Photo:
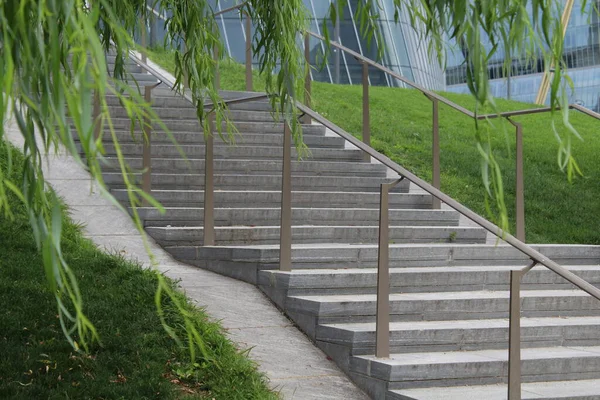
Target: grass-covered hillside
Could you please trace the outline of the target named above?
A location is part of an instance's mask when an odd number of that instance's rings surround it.
[[[575,179],[572,184],[568,183],[565,174],[559,170],[557,159],[558,144],[551,126],[551,117],[548,113],[513,118],[523,124],[524,142],[526,219],[527,241],[531,243],[577,243],[600,244],[600,162],[597,155],[600,151],[600,121],[572,111],[570,119],[584,140],[574,140],[573,152],[584,175]],[[375,148],[426,180],[431,180],[431,102],[417,90],[380,87],[372,87],[370,95],[372,144]],[[441,104],[440,109],[440,126],[442,178],[442,190],[480,214],[487,217],[484,201],[484,191],[481,174],[481,158],[475,147],[475,126],[473,120]],[[362,130],[361,124],[362,90],[360,86],[338,85],[313,82],[313,108],[348,132],[360,137]],[[496,156],[503,169],[506,201],[511,220],[514,216],[515,172],[515,137],[513,125],[505,124],[506,130],[499,124],[499,129],[491,134]],[[243,66],[224,61],[220,68],[222,89],[245,90]],[[162,51],[150,52],[150,58],[172,71],[174,65],[171,55]],[[474,100],[468,95],[444,93],[451,100],[470,109],[474,108]],[[497,100],[502,111],[531,108],[531,104]],[[255,90],[260,90],[265,86],[255,74]],[[561,132],[565,132],[560,116],[556,116],[556,124]]]
[[[97,328],[101,341],[91,346],[90,355],[74,351],[63,336],[53,295],[48,288],[41,257],[35,246],[31,229],[23,207],[16,198],[10,197],[13,219],[0,214],[0,348],[0,399],[273,399],[278,396],[268,389],[264,378],[244,353],[240,353],[224,335],[221,327],[208,319],[207,314],[183,300],[205,342],[209,358],[198,357],[192,365],[186,350],[181,348],[167,335],[160,322],[154,302],[157,278],[155,274],[121,258],[101,252],[81,234],[80,229],[64,215],[63,254],[77,277],[84,302],[84,311]],[[182,338],[181,318],[169,301],[163,303],[167,321]],[[0,165],[5,164],[9,150],[16,165],[22,162],[22,154],[0,141]],[[18,182],[21,171],[15,167],[12,177]]]

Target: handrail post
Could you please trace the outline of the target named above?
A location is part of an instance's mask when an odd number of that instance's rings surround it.
[[[389,298],[390,290],[389,267],[389,191],[404,178],[402,178],[390,183],[384,183],[380,185],[380,204],[379,227],[378,256],[377,290],[376,307],[376,350],[375,354],[377,358],[389,358],[390,352],[389,336],[390,324],[390,302]]]
[[[434,98],[429,98],[432,102],[432,186],[441,191],[440,166],[440,152],[439,129],[439,104],[438,100]],[[436,197],[432,197],[432,209],[441,209],[441,201]]]
[[[520,326],[521,311],[520,308],[520,289],[522,272],[518,270],[510,270],[510,300],[509,323],[509,341],[508,378],[508,400],[521,400],[521,359]]]
[[[288,122],[284,121],[284,129],[282,173],[281,211],[280,230],[280,271],[291,271],[292,263],[291,247],[292,243],[292,222],[291,193],[291,181],[292,177],[291,170],[291,130]]]
[[[204,201],[203,208],[204,206],[203,246],[213,246],[215,242],[214,205],[214,138],[213,134],[215,130],[215,122],[212,116],[209,113],[208,120],[209,131],[207,136],[205,134],[205,146]]]
[[[246,58],[245,62],[246,66],[246,91],[253,91],[252,72],[252,53],[251,40],[252,42],[251,33],[251,19],[249,13],[245,13],[245,27],[246,43],[245,50]]]
[[[304,38],[305,65],[306,69],[305,84],[304,105],[309,108],[311,107],[312,85],[311,81],[310,62],[310,37],[308,33],[305,33]],[[302,123],[307,124],[311,124],[312,120],[309,115],[305,114],[302,118]]]
[[[146,194],[151,195],[152,189],[151,179],[152,177],[151,143],[152,129],[152,122],[147,115],[144,119],[143,134],[143,156],[142,160],[143,166],[142,185],[142,189]],[[146,103],[151,103],[152,99],[152,91],[153,87],[149,86],[144,86],[144,99]],[[143,205],[148,207],[148,202],[144,200]]]
[[[524,187],[524,172],[523,149],[523,145],[522,124],[513,121],[509,119],[509,120],[516,128],[516,191],[515,195],[516,205],[516,238],[525,243],[526,236],[525,229],[525,210]]]
[[[362,138],[364,143],[368,146],[371,147],[370,128],[370,121],[369,98],[369,77],[368,64],[363,62],[362,65],[362,84],[363,92],[362,96],[363,104],[362,106],[363,110],[362,120],[363,130]],[[368,153],[363,152],[363,160],[370,163],[371,159]]]

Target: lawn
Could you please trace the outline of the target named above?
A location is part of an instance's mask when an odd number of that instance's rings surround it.
[[[0,214],[0,302],[3,306],[0,310],[0,399],[64,399],[83,398],[106,399],[277,399],[277,394],[269,390],[264,376],[257,372],[255,365],[226,338],[220,325],[209,320],[208,315],[185,300],[186,308],[193,316],[195,323],[205,342],[209,358],[198,357],[194,365],[190,363],[186,350],[181,348],[166,334],[159,320],[154,303],[157,277],[155,272],[140,269],[136,264],[98,250],[91,242],[83,237],[79,228],[64,214],[63,253],[78,279],[84,302],[84,311],[97,328],[102,343],[92,345],[89,355],[74,351],[66,341],[60,328],[54,297],[48,288],[40,255],[35,246],[32,233],[22,205],[15,198],[11,198],[13,219]],[[181,319],[170,302],[165,300],[163,305],[168,323],[182,335]],[[12,152],[13,160],[22,161],[20,153],[0,141],[0,165],[6,162],[7,150]],[[15,168],[12,176],[17,183],[21,172]]]
[[[567,243],[600,244],[600,162],[597,155],[600,150],[600,121],[573,111],[570,116],[572,123],[581,135],[582,140],[575,139],[572,145],[574,155],[584,175],[569,183],[565,174],[559,170],[557,159],[558,143],[552,130],[550,114],[538,114],[513,118],[523,124],[524,147],[526,235],[528,243]],[[379,151],[426,180],[431,181],[431,102],[417,90],[373,86],[370,91],[372,146]],[[486,213],[481,167],[481,158],[476,148],[474,121],[440,103],[441,178],[442,190],[481,215],[494,219]],[[360,139],[362,130],[362,86],[340,85],[313,82],[313,109]],[[497,123],[497,130],[491,132],[492,144],[498,161],[502,168],[506,203],[514,232],[515,174],[515,138],[513,125]],[[220,66],[222,89],[245,90],[244,67],[230,61],[223,61]],[[174,69],[173,55],[160,49],[149,52],[149,57],[170,71]],[[469,109],[473,109],[475,102],[471,96],[451,93],[441,93],[451,100]],[[498,105],[502,111],[532,108],[532,105],[498,99]],[[265,84],[254,71],[255,90],[262,90]],[[555,120],[559,132],[566,133],[560,117],[556,115]]]

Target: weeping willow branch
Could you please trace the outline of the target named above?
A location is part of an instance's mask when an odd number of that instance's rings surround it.
[[[150,254],[150,248],[136,209],[144,199],[160,209],[160,205],[137,186],[128,169],[114,129],[105,95],[116,95],[133,123],[140,125],[149,120],[161,122],[139,93],[136,85],[123,84],[123,80],[132,80],[125,68],[129,51],[134,47],[132,37],[148,13],[145,0],[72,0],[6,0],[0,3],[0,78],[3,94],[0,98],[0,119],[14,119],[24,140],[24,173],[20,181],[11,180],[12,160],[0,167],[0,211],[9,218],[11,214],[7,193],[12,192],[25,204],[38,248],[43,255],[44,269],[50,289],[55,296],[60,321],[65,336],[74,348],[87,350],[100,339],[91,321],[85,316],[83,300],[74,275],[62,256],[60,239],[62,232],[59,200],[45,183],[42,162],[45,155],[62,145],[82,165],[86,167],[104,194],[110,196],[102,179],[101,162],[106,142],[113,144],[136,224]],[[298,147],[302,147],[302,137],[294,104],[303,75],[302,53],[296,42],[297,34],[306,24],[304,7],[301,0],[254,0],[245,7],[257,27],[253,40],[260,70],[267,78],[267,89],[277,110],[291,124]],[[184,78],[195,104],[198,118],[205,132],[209,132],[205,104],[207,100],[216,105],[213,111],[218,121],[224,121],[228,133],[233,129],[215,85],[216,62],[212,57],[214,47],[223,49],[209,0],[164,0],[153,4],[161,12],[170,15],[166,25],[169,41],[178,44],[175,75],[179,91],[183,91]],[[176,300],[174,289],[160,278],[156,296],[158,315],[163,316],[163,298],[171,299],[181,314],[186,332],[186,341],[192,359],[199,353],[205,358],[211,358],[193,321]],[[110,51],[115,57],[114,69],[108,72],[105,54]],[[93,96],[100,100],[100,116],[93,120]],[[179,342],[183,342],[162,318],[165,330]],[[5,138],[4,122],[0,128],[0,139]],[[96,138],[96,131],[109,133]],[[114,204],[121,207],[117,201],[110,197]]]
[[[567,87],[574,87],[566,71],[567,67],[563,57],[564,47],[563,27],[560,16],[564,1],[552,0],[393,0],[397,10],[408,14],[411,23],[429,44],[430,53],[435,54],[443,65],[452,42],[460,47],[464,55],[466,68],[466,82],[470,92],[476,100],[475,114],[491,111],[498,113],[502,112],[491,94],[488,72],[488,64],[496,52],[503,50],[505,59],[503,64],[504,76],[511,72],[513,55],[524,62],[542,61],[545,66],[545,73],[549,73],[550,65],[557,66],[551,83],[550,104],[552,109],[550,126],[558,143],[558,165],[570,181],[581,172],[571,151],[572,138],[582,139],[569,121]],[[486,191],[486,204],[489,213],[505,231],[509,229],[500,168],[494,157],[489,130],[495,127],[488,121],[483,124],[477,123],[477,145],[482,158],[482,176]],[[562,115],[563,123],[569,132],[562,136],[556,128],[553,117],[558,113]],[[581,9],[591,13],[599,11],[584,0]],[[484,46],[484,42],[489,42],[490,46]],[[478,133],[483,129],[487,134]]]
[[[113,145],[137,226],[151,252],[136,209],[143,199],[160,209],[160,205],[137,186],[128,169],[114,129],[105,95],[117,96],[132,121],[160,120],[134,87],[122,82],[128,75],[125,66],[140,20],[148,19],[147,0],[3,0],[0,4],[0,82],[3,92],[0,98],[0,120],[14,119],[24,140],[24,172],[19,181],[10,180],[11,162],[0,167],[0,212],[9,217],[11,213],[7,194],[12,191],[26,207],[37,246],[43,256],[45,274],[55,298],[64,334],[73,347],[87,349],[99,339],[92,323],[85,315],[83,300],[73,273],[62,257],[60,240],[62,229],[57,198],[45,183],[42,165],[43,156],[62,145],[80,163],[87,168],[102,192],[109,196],[103,181],[101,165],[105,142]],[[446,39],[451,39],[467,47],[468,85],[478,104],[478,109],[497,108],[490,93],[487,72],[488,60],[499,45],[512,50],[512,54],[526,53],[536,47],[541,48],[546,65],[563,66],[561,27],[556,15],[556,0],[442,0],[394,0],[397,12],[408,12],[413,25],[418,28],[431,44],[430,49],[444,59]],[[296,146],[304,150],[295,101],[300,96],[306,69],[297,35],[307,27],[306,11],[302,0],[249,0],[242,8],[254,22],[253,48],[260,73],[264,76],[273,107],[291,126]],[[156,0],[151,6],[162,14],[170,15],[165,25],[168,41],[176,47],[175,77],[178,91],[183,91],[184,80],[196,106],[196,113],[206,135],[210,131],[204,104],[211,101],[217,121],[224,121],[228,134],[234,130],[215,86],[216,61],[211,57],[215,48],[224,54],[210,0]],[[496,208],[504,212],[502,183],[497,164],[482,134],[478,142],[484,165],[482,169],[490,196],[496,196]],[[380,0],[360,0],[355,14],[364,37],[381,39],[377,19],[381,5]],[[192,357],[198,352],[209,358],[201,338],[187,314],[175,303],[184,319],[188,346]],[[561,144],[559,163],[570,176],[579,170],[571,155],[570,138],[577,133],[571,128],[572,135],[566,138],[556,134]],[[563,69],[559,67],[552,82],[551,105],[555,108],[566,101]],[[160,316],[163,297],[175,299],[172,288],[159,279],[156,304]],[[113,71],[108,71],[105,55],[109,50],[116,56]],[[94,95],[100,100],[100,116],[94,121],[92,102]],[[348,0],[340,0],[337,8],[331,8],[330,17],[334,21]],[[487,37],[495,46],[490,51],[480,44]],[[563,121],[569,127],[567,107],[562,107]],[[6,127],[0,126],[0,140],[4,138]],[[165,329],[177,339],[173,329],[164,324]],[[222,123],[217,123],[218,133],[222,135]],[[95,136],[97,129],[109,135]]]

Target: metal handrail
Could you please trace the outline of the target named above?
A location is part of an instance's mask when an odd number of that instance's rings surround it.
[[[390,188],[401,180],[406,179],[433,196],[433,208],[439,208],[442,202],[527,256],[533,262],[521,270],[510,270],[509,375],[508,396],[510,400],[521,400],[520,292],[521,278],[536,265],[540,264],[600,301],[600,290],[591,284],[524,243],[524,215],[522,137],[522,125],[510,118],[518,116],[552,111],[559,109],[548,107],[479,115],[403,77],[386,67],[338,43],[331,41],[331,45],[350,54],[363,63],[363,137],[367,144],[360,141],[310,108],[310,73],[307,73],[305,105],[296,102],[296,106],[304,115],[304,121],[315,120],[361,150],[367,155],[399,174],[399,180],[381,186],[380,229],[378,260],[378,277],[376,337],[376,357],[389,357],[389,242],[386,235],[389,229],[387,195]],[[440,191],[439,168],[439,132],[438,109],[440,102],[476,120],[504,118],[516,127],[517,139],[517,192],[517,238],[511,235]],[[433,186],[372,148],[368,143],[369,132],[368,85],[368,65],[378,69],[423,93],[433,103]],[[291,135],[289,124],[285,122],[282,171],[282,189],[280,239],[280,271],[291,271]],[[212,134],[206,142],[205,162],[204,245],[214,244],[214,198]],[[247,15],[246,26],[246,88],[252,90],[250,34],[250,20]],[[309,31],[305,31],[305,58],[309,61],[309,36],[325,41],[324,37]],[[267,98],[266,93],[223,102],[232,104]],[[574,104],[568,108],[577,110],[593,118],[600,119],[600,114]],[[214,14],[219,15],[242,7],[245,2]],[[211,119],[211,131],[214,131],[214,123]],[[140,65],[145,64],[138,59]]]
[[[466,115],[474,118],[475,114],[469,110],[461,106],[454,103],[448,99],[415,83],[400,75],[388,68],[372,60],[367,58],[353,50],[334,41],[329,41],[329,44],[347,53],[360,61],[378,69],[399,80],[411,87],[420,91],[430,99],[435,99],[449,106]],[[326,38],[316,33],[309,31],[305,31],[305,33],[322,41],[327,41]]]
[[[420,178],[382,154],[372,148],[367,146],[350,134],[346,132],[340,127],[329,121],[316,112],[297,102],[298,109],[346,140],[386,166],[449,206],[480,226],[506,242],[536,262],[545,266],[594,297],[600,300],[600,290],[581,278],[516,238],[489,221],[485,219]]]
[[[245,1],[237,5],[224,9],[213,14],[213,16],[218,16],[234,10],[239,9],[248,3],[248,1]]]
[[[376,358],[389,358],[389,286],[388,193],[389,189],[402,180],[406,179],[416,185],[475,223],[509,244],[528,257],[533,262],[523,269],[510,271],[509,307],[509,337],[508,400],[521,400],[521,357],[520,320],[521,316],[520,299],[521,278],[535,266],[541,264],[561,277],[600,301],[600,290],[591,284],[542,254],[510,234],[504,232],[497,226],[493,224],[396,163],[384,155],[379,153],[339,127],[304,105],[297,104],[298,109],[380,162],[387,167],[399,174],[400,179],[393,182],[381,185],[380,213],[377,284],[376,317]]]
[[[129,58],[149,73],[155,77],[161,82],[173,90],[177,90],[175,83],[155,68],[144,62],[131,50],[129,53]],[[240,104],[242,103],[256,101],[271,97],[271,95],[264,93],[253,95],[244,97],[220,101],[219,104],[227,105],[228,106],[232,104]],[[186,100],[192,104],[194,104],[192,97],[183,91],[181,94]],[[213,103],[206,103],[203,108],[209,108],[215,105]]]
[[[517,142],[521,144],[517,147],[516,164],[516,183],[517,187],[523,188],[523,178],[522,130],[521,126],[510,119],[512,117],[547,112],[560,109],[560,107],[544,107],[488,114],[477,114],[432,91],[426,89],[402,76],[388,68],[372,60],[367,58],[353,50],[334,41],[329,41],[330,45],[353,56],[357,60],[363,63],[363,76],[368,75],[364,69],[371,66],[385,73],[409,86],[422,92],[433,104],[433,132],[432,149],[433,157],[432,180],[435,187],[440,190],[439,133],[438,102],[444,103],[451,108],[475,120],[482,120],[498,118],[505,118],[516,127]],[[516,234],[521,241],[525,242],[525,233],[524,190],[516,191]],[[575,109],[591,117],[600,120],[600,114],[575,104],[570,104],[568,109]],[[363,79],[363,115],[368,116],[369,111],[367,82]],[[305,46],[307,46],[309,35],[322,41],[326,41],[325,37],[309,31],[305,31]],[[365,119],[363,116],[363,140],[367,145],[370,136],[368,126],[364,124]],[[439,200],[434,198],[433,208],[437,210],[440,206]],[[306,79],[310,79],[308,75]],[[368,125],[368,117],[366,120]]]
[[[466,115],[476,119],[489,119],[493,118],[525,115],[538,113],[549,112],[555,110],[560,110],[560,107],[544,107],[488,114],[482,114],[478,115],[467,109],[438,94],[423,87],[415,83],[384,66],[360,54],[353,50],[334,41],[329,41],[330,45],[351,55],[360,62],[367,64],[385,73],[411,87],[420,91],[426,96],[431,99],[435,99]],[[600,119],[600,114],[576,104],[569,104],[569,108],[577,110],[596,119]],[[316,33],[309,31],[305,31],[305,33],[322,41],[326,41],[326,38]]]
[[[204,214],[203,245],[214,245],[215,239],[214,208],[214,140],[213,134],[216,130],[213,119],[209,117],[209,133],[206,137],[205,148],[204,201]],[[143,146],[143,165],[142,190],[151,195],[151,176],[152,172],[151,153],[151,123],[148,119],[143,126],[146,139]],[[129,51],[129,58],[143,69],[158,79],[172,90],[177,90],[174,82],[155,68],[149,65],[133,52]],[[270,97],[270,94],[263,93],[220,101],[219,104],[229,107],[231,105],[262,100]],[[284,147],[284,173],[290,174],[291,168],[291,162],[290,151],[286,153]],[[151,99],[151,90],[158,85],[152,87],[146,86],[145,91],[145,101],[149,103]],[[208,114],[212,114],[215,109],[215,103],[205,103],[204,108],[209,109]],[[284,131],[284,143],[289,143],[289,127],[286,123]],[[194,105],[193,99],[184,90],[181,94],[187,101]],[[287,215],[291,215],[291,201],[288,200],[286,204],[282,203],[289,211]],[[287,257],[289,261],[287,265],[291,266],[291,250]],[[290,238],[291,236],[291,224],[290,226]]]

